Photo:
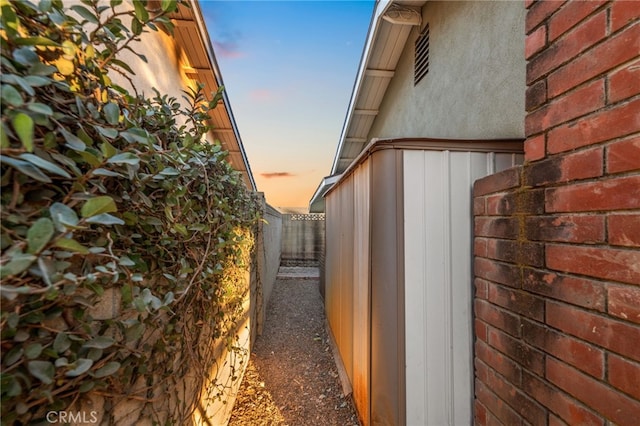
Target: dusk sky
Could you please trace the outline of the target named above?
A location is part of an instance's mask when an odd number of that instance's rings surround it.
[[[267,202],[275,207],[306,207],[321,179],[329,173],[344,120],[362,52],[374,4],[374,0],[345,1],[247,1],[201,0],[200,4],[213,45],[233,112],[258,189],[265,193]]]

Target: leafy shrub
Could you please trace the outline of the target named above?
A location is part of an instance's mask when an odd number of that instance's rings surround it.
[[[117,57],[124,50],[131,50],[143,30],[172,30],[168,16],[179,3],[162,0],[155,11],[136,0],[132,10],[120,6],[121,0],[112,0],[109,4],[84,1],[66,9],[63,0],[43,0],[37,3],[0,0],[2,133],[1,137],[1,310],[2,365],[1,388],[3,423],[26,423],[42,419],[47,410],[63,410],[85,394],[94,392],[106,397],[130,394],[146,384],[138,399],[152,399],[157,384],[180,376],[191,362],[208,362],[193,345],[221,339],[232,349],[237,319],[246,290],[241,270],[246,269],[252,242],[252,228],[259,216],[257,204],[238,172],[231,169],[219,144],[206,143],[208,111],[216,106],[220,93],[207,101],[200,87],[185,95],[186,103],[157,93],[152,99],[134,96],[111,81],[110,74],[118,73],[130,79],[132,70]]]

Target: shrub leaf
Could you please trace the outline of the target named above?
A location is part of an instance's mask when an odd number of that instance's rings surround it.
[[[40,218],[30,227],[27,233],[28,253],[35,254],[40,252],[48,243],[54,235],[54,225],[50,218]]]
[[[83,218],[87,218],[98,215],[102,213],[112,212],[116,212],[117,208],[115,203],[113,199],[109,196],[99,196],[90,199],[86,201],[81,210],[81,215]]]

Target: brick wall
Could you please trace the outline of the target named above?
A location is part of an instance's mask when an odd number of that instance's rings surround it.
[[[475,420],[476,424],[537,425],[640,425],[640,1],[533,1],[527,0],[526,41],[527,75],[525,165],[478,180],[474,188],[475,241]]]

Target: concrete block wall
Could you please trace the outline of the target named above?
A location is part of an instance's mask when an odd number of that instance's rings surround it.
[[[266,203],[262,194],[262,199],[264,214],[264,222],[260,224],[257,237],[256,256],[256,267],[254,271],[256,285],[255,318],[255,326],[253,330],[256,334],[251,338],[255,339],[256,335],[261,335],[266,317],[266,312],[268,304],[276,279],[281,260],[282,246],[282,216],[280,212]]]
[[[281,261],[283,265],[299,266],[318,266],[321,254],[324,250],[325,244],[325,225],[324,214],[282,214],[282,242]]]
[[[527,64],[525,165],[480,179],[474,186],[475,346],[475,390],[474,413],[475,424],[538,425],[637,425],[640,418],[640,8],[635,1],[527,1],[523,4],[527,8],[525,53]]]

